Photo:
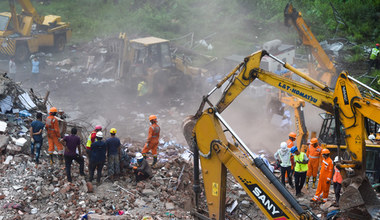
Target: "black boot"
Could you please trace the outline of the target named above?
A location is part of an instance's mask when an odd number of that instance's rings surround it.
[[[53,158],[53,154],[50,154],[50,164],[53,164],[54,162]]]
[[[157,156],[154,156],[153,160],[154,158],[152,165],[150,166],[154,166],[157,162]]]

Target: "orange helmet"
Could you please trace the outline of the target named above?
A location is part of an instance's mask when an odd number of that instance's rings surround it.
[[[322,152],[322,154],[330,154],[330,151],[327,149],[323,149]]]
[[[149,121],[156,120],[157,120],[157,116],[155,115],[150,115],[149,117]]]
[[[57,113],[58,112],[56,107],[51,107],[53,108],[50,108],[49,112],[51,113],[55,113],[53,112]]]
[[[316,138],[312,138],[310,141],[311,145],[312,144],[318,143],[318,139]]]
[[[294,132],[290,132],[289,134],[289,138],[290,137],[296,138],[297,134]]]

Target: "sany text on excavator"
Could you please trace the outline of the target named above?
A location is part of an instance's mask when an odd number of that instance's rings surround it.
[[[340,160],[339,163],[344,179],[343,185],[345,189],[340,201],[340,208],[343,213],[359,215],[367,218],[371,215],[376,217],[380,203],[365,175],[365,164],[364,117],[369,118],[378,123],[380,122],[380,106],[378,102],[362,96],[353,79],[344,71],[338,77],[335,91],[331,92],[327,86],[317,81],[288,64],[283,62],[265,51],[259,51],[247,57],[203,98],[199,109],[195,115],[185,120],[183,125],[185,138],[193,149],[194,157],[194,187],[197,205],[200,188],[198,159],[200,159],[205,192],[207,200],[209,219],[224,219],[225,215],[226,183],[227,168],[261,210],[270,219],[313,219],[317,217],[309,210],[305,210],[276,178],[258,155],[253,154],[222,117],[221,113],[233,102],[235,98],[257,78],[264,82],[303,100],[334,115],[338,124],[342,124],[344,128],[344,137],[337,136],[336,139],[345,138],[348,153],[350,157],[348,160]],[[302,83],[267,71],[260,68],[260,63],[263,56],[269,56],[280,63],[286,68],[307,80],[310,84]],[[209,97],[226,82],[229,82],[220,99],[216,105],[210,102]],[[206,102],[210,107],[203,111]]]

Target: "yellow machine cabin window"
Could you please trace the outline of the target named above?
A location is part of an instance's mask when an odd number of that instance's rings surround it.
[[[9,17],[5,16],[0,16],[0,31],[5,31],[8,25],[9,21]]]

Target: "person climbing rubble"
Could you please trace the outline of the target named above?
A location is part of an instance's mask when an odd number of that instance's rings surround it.
[[[103,133],[99,130],[96,134],[96,140],[95,142],[91,144],[91,155],[90,160],[89,181],[92,182],[94,174],[95,168],[97,171],[97,184],[100,184],[100,182],[102,174],[102,170],[105,163],[106,157],[106,143],[102,140],[103,138]]]
[[[67,136],[65,136],[62,140],[61,138],[61,143],[64,144],[65,148],[64,152],[65,166],[67,178],[68,182],[72,182],[71,171],[71,165],[73,160],[75,160],[80,166],[80,174],[81,176],[85,176],[84,169],[84,160],[82,156],[80,145],[80,139],[77,135],[77,130],[74,126],[71,130],[71,135]]]
[[[292,189],[293,188],[294,188],[292,177],[290,174],[291,170],[291,163],[290,161],[291,153],[289,148],[287,148],[287,144],[286,142],[282,142],[280,145],[280,149],[274,154],[274,158],[278,161],[280,162],[281,172],[281,181],[284,186],[285,186],[285,174],[289,175],[288,176],[288,182]]]
[[[63,147],[61,143],[59,142],[58,138],[60,138],[60,132],[59,128],[58,119],[54,116],[56,116],[58,111],[56,107],[52,107],[49,111],[49,115],[46,119],[46,127],[48,139],[49,148],[48,149],[48,153],[50,156],[50,163],[53,164],[54,162],[53,158],[54,146],[57,146],[58,156],[61,164],[63,161]]]
[[[29,130],[30,131],[31,143],[31,157],[33,157],[35,151],[35,161],[37,166],[39,163],[40,152],[43,142],[42,132],[45,126],[45,125],[42,121],[42,113],[38,112],[36,116],[36,120],[31,123],[31,126]]]
[[[320,175],[319,177],[317,189],[315,194],[313,198],[312,199],[313,202],[317,202],[320,201],[320,197],[322,194],[323,198],[322,203],[328,202],[327,201],[327,200],[331,183],[331,180],[333,172],[333,163],[330,157],[330,152],[327,148],[322,150],[322,155],[323,159],[321,164]]]
[[[339,206],[340,194],[343,179],[341,173],[340,174],[340,170],[337,165],[338,161],[339,163],[339,158],[337,155],[334,159],[334,169],[333,180],[333,184],[335,196],[335,202],[337,206]]]
[[[377,69],[379,68],[379,58],[378,53],[379,55],[380,49],[379,51],[380,44],[377,43],[374,48],[372,48],[368,58],[369,60],[368,64],[369,62],[368,73],[372,72],[371,71],[372,67],[376,67],[374,68]]]
[[[150,166],[154,166],[157,162],[157,151],[159,140],[160,132],[160,128],[157,123],[157,116],[155,115],[150,115],[149,118],[151,125],[149,128],[149,131],[147,140],[141,153],[142,153],[143,157],[146,158],[146,154],[150,151],[152,151],[153,159],[154,159],[152,165]]]
[[[307,150],[306,154],[309,159],[307,176],[306,179],[306,188],[308,189],[309,180],[312,175],[313,179],[313,183],[312,188],[315,189],[316,187],[316,180],[317,178],[320,161],[320,160],[322,149],[319,145],[318,143],[318,139],[317,138],[313,138],[310,140],[310,144]]]
[[[301,191],[305,182],[307,170],[308,170],[308,159],[305,153],[304,152],[300,152],[296,146],[293,146],[291,149],[291,153],[294,154],[295,167],[294,171],[295,171],[294,175],[295,179],[296,197],[300,197],[302,196],[302,192]]]
[[[111,181],[115,181],[116,176],[120,174],[120,148],[121,146],[120,139],[116,137],[117,130],[114,128],[110,128],[110,133],[111,137],[106,140],[107,155],[108,157],[107,163],[108,171],[108,177],[109,175]]]
[[[152,171],[150,166],[146,160],[141,153],[136,153],[137,165],[132,168],[134,170],[135,178],[133,185],[136,185],[137,183],[138,182],[146,179],[152,176]]]

